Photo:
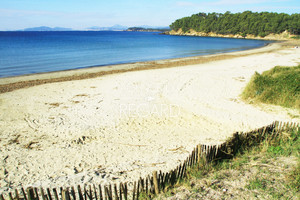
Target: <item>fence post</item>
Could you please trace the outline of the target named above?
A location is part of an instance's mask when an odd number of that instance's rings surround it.
[[[78,185],[77,188],[78,192],[79,200],[84,200],[81,189],[80,185]]]
[[[36,194],[36,199],[39,200],[39,198],[38,189],[36,188],[34,188],[35,196]]]
[[[118,185],[114,184],[114,190],[115,196],[115,200],[119,200],[118,193],[117,186]]]
[[[34,189],[32,187],[28,187],[30,188],[27,188],[27,197],[28,195],[27,199],[30,200],[35,200],[34,193]]]
[[[128,192],[127,186],[127,182],[126,181],[123,185],[123,187],[124,199],[127,200]]]
[[[73,200],[77,200],[76,199],[75,189],[73,185],[71,188],[71,192],[73,199]]]
[[[27,198],[24,188],[22,186],[21,190],[25,200],[27,200]]]
[[[63,190],[62,193],[62,200],[70,200],[70,195],[68,189],[67,190]]]
[[[122,193],[123,187],[122,189],[123,185],[122,182],[120,182],[119,187],[119,199],[122,200]]]
[[[102,188],[101,184],[97,187],[99,187],[99,196],[100,200],[103,200],[102,192]]]
[[[159,194],[159,188],[157,176],[157,171],[154,171],[153,174],[153,182],[156,196],[157,195]]]
[[[51,200],[52,200],[51,193],[49,188],[47,188],[48,199]]]
[[[40,187],[41,194],[42,198],[42,200],[46,200],[47,198],[46,199],[44,191],[42,187]]]
[[[54,194],[55,200],[59,200],[57,190],[56,188],[53,188],[53,192]]]
[[[139,192],[140,188],[140,180],[138,180],[137,185],[136,199],[138,200],[139,198],[140,190]]]
[[[9,200],[13,200],[12,194],[13,193],[9,192]]]
[[[95,197],[95,200],[98,200],[96,188],[95,184],[93,184],[94,193]]]
[[[16,188],[15,190],[15,196],[16,194],[15,198],[18,200],[20,199],[18,190]]]
[[[133,195],[133,200],[135,200],[135,196],[136,188],[136,182],[134,182]]]

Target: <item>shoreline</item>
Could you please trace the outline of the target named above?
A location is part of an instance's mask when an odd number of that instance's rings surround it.
[[[289,41],[294,40],[292,37],[297,35],[293,35],[286,31],[279,34],[274,34],[272,33],[264,37],[257,36],[251,35],[243,36],[239,34],[219,34],[212,32],[207,33],[203,32],[198,32],[192,29],[186,32],[183,32],[182,29],[180,29],[176,31],[172,30],[164,33],[166,35],[183,36],[187,36],[206,37],[210,37],[225,38],[242,39],[257,40],[276,41]]]
[[[237,131],[246,132],[270,124],[274,121],[293,122],[300,122],[300,114],[297,110],[268,105],[254,105],[246,103],[240,99],[241,92],[256,71],[260,73],[279,65],[294,66],[300,63],[300,49],[292,48],[299,43],[289,42],[275,43],[262,48],[219,55],[131,64],[119,66],[118,71],[113,70],[114,66],[88,69],[37,75],[6,80],[0,79],[2,89],[10,85],[11,92],[0,93],[0,192],[20,187],[49,187],[70,186],[88,183],[103,184],[125,182],[131,183],[140,177],[144,177],[156,170],[168,171],[185,159],[194,147],[199,144],[220,144]]]
[[[175,57],[156,58],[150,59],[144,58],[146,59],[132,59],[124,62],[122,61],[118,62],[113,60],[113,58],[109,60],[113,62],[105,61],[106,63],[101,64],[97,64],[97,62],[93,64],[81,65],[71,64],[71,65],[67,63],[68,68],[64,69],[55,69],[58,71],[47,71],[47,69],[52,66],[50,66],[43,71],[38,72],[39,70],[36,72],[28,70],[27,72],[21,71],[25,73],[23,74],[9,74],[9,71],[8,71],[7,76],[0,77],[0,81],[2,79],[8,78],[21,77],[29,76],[37,74],[57,73],[58,72],[64,71],[66,72],[76,70],[86,69],[98,67],[106,67],[113,66],[126,65],[140,63],[140,64],[145,63],[159,61],[164,61],[176,59],[181,59],[187,57],[195,57],[209,55],[213,55],[217,52],[212,49],[212,51],[208,51],[204,53],[201,55],[196,56],[192,54],[188,56],[186,55],[182,55],[178,57],[175,55],[173,55]],[[239,50],[239,48],[233,49],[235,48],[225,50],[223,49],[217,50],[218,54],[222,54],[227,52],[235,51],[234,52],[247,50],[248,46],[244,47],[241,46]],[[259,48],[263,47],[267,42],[264,42],[265,44],[261,44],[261,42],[259,42],[260,44],[255,47],[251,49]],[[15,67],[8,65],[8,70],[10,70],[11,70],[10,67]],[[40,68],[44,68],[42,64],[40,64]],[[60,61],[62,62],[58,66],[63,64],[64,62],[65,61]],[[56,66],[54,63],[54,67]],[[22,66],[22,64],[19,65]],[[28,68],[31,69],[31,67]],[[39,66],[34,66],[37,67]]]
[[[58,71],[23,75],[10,77],[6,77],[0,78],[0,94],[20,89],[48,83],[62,82],[64,81],[79,80],[93,78],[106,75],[128,72],[135,71],[157,69],[161,68],[178,67],[186,65],[202,64],[204,63],[237,57],[238,56],[243,56],[252,55],[257,53],[261,53],[274,50],[278,48],[274,46],[280,44],[281,47],[285,45],[289,45],[290,41],[275,41],[277,42],[270,43],[264,46],[246,50],[225,53],[196,56],[188,57],[167,59],[152,61],[129,63],[110,65],[98,66],[94,66],[76,69]]]

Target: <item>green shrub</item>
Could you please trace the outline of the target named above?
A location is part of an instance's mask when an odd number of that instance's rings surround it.
[[[293,108],[300,109],[300,65],[296,67],[282,67],[278,66],[268,71],[266,71],[261,74],[256,72],[253,76],[251,80],[246,87],[241,96],[245,99],[251,99],[260,102],[264,103],[268,103]]]

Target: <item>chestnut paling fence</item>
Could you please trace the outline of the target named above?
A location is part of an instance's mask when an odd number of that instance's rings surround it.
[[[187,176],[187,170],[191,167],[196,165],[200,168],[205,166],[208,162],[212,162],[216,160],[232,158],[241,147],[256,145],[266,139],[271,139],[286,131],[293,129],[299,130],[299,123],[285,123],[276,121],[270,125],[261,128],[247,133],[239,132],[234,133],[233,136],[221,145],[197,145],[188,157],[187,159],[174,169],[168,172],[155,171],[150,175],[144,178],[141,178],[133,183],[133,188],[129,189],[127,183],[112,184],[106,185],[92,185],[86,184],[83,186],[77,186],[54,188],[36,188],[30,187],[25,190],[24,188],[12,190],[6,194],[0,194],[0,200],[51,200],[123,200],[132,199],[134,200],[139,199],[141,193],[142,194],[150,197],[163,191],[168,187],[176,184],[180,180]]]

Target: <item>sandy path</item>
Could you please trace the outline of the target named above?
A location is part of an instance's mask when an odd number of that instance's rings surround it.
[[[255,71],[261,72],[269,69],[277,65],[292,66],[300,64],[300,48],[280,48],[276,51],[195,65],[190,65],[182,67],[130,72],[89,79],[46,84],[0,94],[0,192],[14,187],[31,185],[47,187],[51,186],[75,185],[88,182],[105,184],[114,181],[130,181],[146,175],[157,169],[166,171],[171,169],[186,157],[193,147],[200,143],[221,143],[235,131],[246,131],[270,124],[275,120],[288,121],[300,121],[299,117],[291,119],[289,114],[298,115],[295,111],[272,106],[264,108],[247,104],[240,100],[239,95]]]

